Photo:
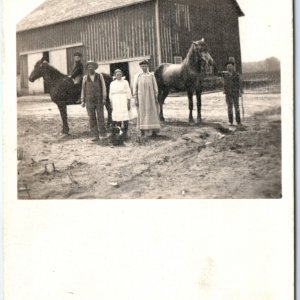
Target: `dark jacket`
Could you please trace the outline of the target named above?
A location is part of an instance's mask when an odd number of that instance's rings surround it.
[[[71,78],[75,79],[76,77],[81,76],[81,79],[84,73],[84,70],[83,65],[81,61],[78,62],[76,62],[74,66],[73,70],[71,74]]]
[[[94,81],[92,81],[89,75],[84,75],[82,85],[81,102],[86,104],[87,107],[99,104],[103,104],[105,100],[106,96],[106,89],[105,82],[102,75],[103,74],[95,73]]]
[[[240,75],[236,72],[234,70],[232,74],[231,74],[228,72],[224,73],[224,90],[225,94],[230,95],[238,95],[242,90]]]

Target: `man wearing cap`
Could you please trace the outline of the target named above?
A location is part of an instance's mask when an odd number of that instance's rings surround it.
[[[82,54],[78,52],[75,52],[74,55],[74,59],[75,63],[74,64],[73,69],[70,76],[74,81],[75,84],[80,84],[83,76],[84,70],[83,65],[81,61]]]
[[[106,131],[104,117],[104,111],[103,106],[104,106],[107,93],[104,79],[101,73],[97,73],[95,70],[98,68],[98,64],[93,61],[88,61],[86,65],[87,70],[88,74],[83,77],[81,99],[81,103],[82,107],[86,107],[89,118],[89,122],[91,131],[93,137],[92,141],[98,141],[106,136]],[[100,133],[100,138],[98,137]]]
[[[78,92],[78,95],[80,95],[82,83],[82,79],[84,71],[84,69],[83,65],[81,61],[82,54],[79,52],[75,52],[74,55],[74,59],[75,63],[74,64],[73,69],[70,76],[73,80],[74,82],[75,88]],[[80,103],[80,100],[79,98],[78,100],[79,102],[76,103]]]
[[[234,125],[233,124],[233,105],[235,109],[235,115],[237,124],[241,126],[241,121],[239,103],[239,97],[242,92],[243,92],[242,89],[241,82],[239,74],[235,71],[235,63],[231,60],[230,60],[226,63],[226,67],[227,71],[222,74],[224,78],[224,92],[226,96],[226,101],[228,109],[228,117],[230,126]]]

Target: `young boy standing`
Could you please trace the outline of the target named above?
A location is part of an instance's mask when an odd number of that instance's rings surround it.
[[[226,97],[226,101],[228,109],[228,116],[229,122],[232,127],[233,123],[233,105],[235,109],[235,116],[238,126],[241,125],[240,109],[239,104],[239,97],[242,92],[241,81],[240,76],[235,70],[234,66],[234,62],[230,61],[226,62],[226,67],[227,71],[223,73],[224,79],[224,90]]]

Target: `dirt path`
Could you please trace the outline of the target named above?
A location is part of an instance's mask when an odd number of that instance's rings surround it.
[[[166,102],[165,109],[166,122],[163,126],[159,138],[149,140],[143,145],[137,144],[134,138],[136,134],[134,120],[130,125],[132,139],[123,147],[111,147],[110,145],[96,144],[90,141],[86,111],[79,106],[69,106],[69,120],[72,136],[61,141],[58,137],[61,125],[57,108],[45,97],[23,97],[18,99],[18,147],[23,150],[23,156],[18,165],[18,178],[19,198],[46,199],[77,198],[116,198],[121,199],[134,198],[281,198],[281,139],[280,94],[244,94],[245,118],[245,126],[243,130],[229,131],[227,126],[226,106],[223,93],[205,95],[203,99],[203,113],[204,121],[201,126],[188,126],[187,121],[188,112],[186,97],[169,97]]]

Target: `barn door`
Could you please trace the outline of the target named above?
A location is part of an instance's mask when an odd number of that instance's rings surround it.
[[[66,49],[58,49],[60,50],[55,50],[49,51],[49,63],[61,72],[61,73],[66,74],[67,74],[67,64],[66,53]]]
[[[123,73],[123,75],[129,83],[130,85],[131,80],[129,72],[129,69],[128,62],[123,62],[119,63],[116,63],[110,64],[110,75],[113,75],[115,70],[117,69],[121,69]]]
[[[133,89],[135,81],[136,77],[140,72],[141,74],[141,69],[139,63],[140,63],[140,59],[139,61],[133,61],[129,62],[129,68],[130,80],[131,86]]]
[[[20,85],[21,89],[24,88],[28,88],[28,81],[29,83],[28,76],[28,72],[29,74],[28,67],[28,62],[27,55],[21,55],[20,58]]]
[[[28,88],[29,94],[45,93],[44,92],[44,82],[42,77],[32,82],[28,82]],[[29,78],[30,74],[34,68],[36,62],[42,58],[43,53],[42,52],[40,53],[28,54],[28,76]]]
[[[110,74],[110,65],[108,64],[100,64],[97,69],[96,72],[100,73],[99,72],[103,73]]]

